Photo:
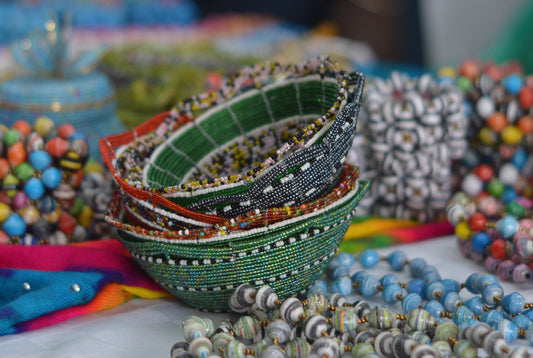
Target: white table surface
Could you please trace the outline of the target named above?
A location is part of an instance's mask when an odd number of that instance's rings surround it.
[[[211,314],[200,312],[188,307],[173,299],[162,299],[152,300],[136,299],[115,308],[72,319],[56,325],[24,333],[0,337],[0,358],[19,357],[51,357],[55,358],[66,357],[122,357],[126,358],[167,357],[173,344],[183,340],[181,320],[188,315],[195,314],[212,318],[217,323],[230,314]],[[409,259],[422,257],[438,268],[442,278],[452,278],[462,282],[473,272],[485,272],[482,267],[460,256],[455,237],[450,236],[416,243],[383,248],[378,250],[380,254],[386,254],[394,250],[399,249],[407,253]],[[502,283],[506,293],[518,290],[529,302],[533,301],[533,281],[522,285],[517,285],[510,283]],[[378,277],[387,271],[387,265],[381,262],[378,269],[370,271]],[[405,272],[399,274],[400,279],[407,279],[409,275]],[[397,312],[402,310],[396,303]],[[527,342],[519,340],[520,345]],[[370,303],[379,303],[378,299]],[[461,296],[467,298],[461,291]]]

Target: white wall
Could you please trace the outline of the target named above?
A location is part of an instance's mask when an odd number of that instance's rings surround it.
[[[423,40],[428,66],[435,68],[444,65],[457,65],[462,60],[468,57],[478,57],[484,54],[504,28],[506,24],[527,0],[420,0],[421,26]]]

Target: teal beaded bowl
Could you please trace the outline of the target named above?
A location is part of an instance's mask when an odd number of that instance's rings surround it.
[[[73,124],[78,131],[86,135],[89,143],[90,155],[95,158],[101,157],[97,143],[103,137],[115,133],[121,133],[124,129],[123,125],[115,114],[116,104],[114,89],[105,74],[95,71],[85,75],[75,75],[59,78],[49,77],[26,76],[13,78],[0,83],[0,123],[9,126],[19,119],[31,121],[40,116],[46,116],[52,119],[57,126],[67,123]]]
[[[250,229],[237,230],[225,234],[219,230],[218,235],[203,237],[200,231],[186,231],[189,240],[151,236],[155,231],[140,233],[133,230],[124,228],[116,230],[117,237],[142,267],[163,287],[186,304],[201,310],[214,311],[227,311],[229,298],[238,284],[247,283],[257,287],[268,283],[275,291],[281,299],[298,293],[306,289],[322,275],[328,264],[336,253],[351,222],[358,204],[368,190],[369,181],[358,181],[346,191],[344,195],[320,208],[309,210],[304,214]],[[305,208],[307,204],[303,204],[300,209]]]

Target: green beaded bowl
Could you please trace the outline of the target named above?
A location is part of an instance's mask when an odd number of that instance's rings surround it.
[[[332,258],[336,253],[351,222],[358,204],[369,188],[369,181],[358,181],[344,196],[324,207],[296,217],[248,230],[238,230],[225,235],[220,235],[204,238],[199,235],[193,240],[184,240],[168,239],[137,233],[131,230],[117,229],[116,235],[138,263],[163,287],[186,304],[201,310],[214,311],[227,311],[229,298],[238,284],[249,283],[257,287],[268,283],[275,291],[281,299],[298,293],[304,290],[321,276]]]

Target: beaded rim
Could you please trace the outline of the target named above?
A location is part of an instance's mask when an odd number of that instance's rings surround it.
[[[265,233],[293,223],[304,221],[344,203],[357,195],[360,200],[366,193],[370,185],[368,181],[357,180],[359,172],[347,166],[351,171],[346,176],[346,180],[341,183],[338,188],[324,198],[300,206],[280,208],[272,208],[261,211],[257,210],[247,215],[228,220],[221,224],[210,227],[167,231],[148,229],[141,226],[131,224],[122,219],[123,215],[120,211],[120,198],[116,195],[105,218],[107,222],[114,226],[116,231],[123,231],[143,241],[155,241],[171,243],[197,244],[205,242],[224,241],[230,241],[237,238],[244,238],[253,232],[254,235],[260,232]],[[276,214],[282,212],[281,217]]]

